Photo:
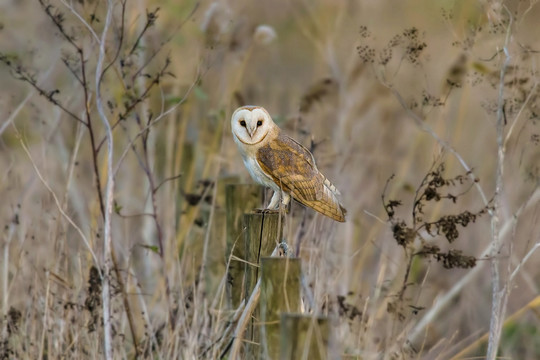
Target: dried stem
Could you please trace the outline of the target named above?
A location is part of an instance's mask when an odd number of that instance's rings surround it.
[[[108,152],[107,161],[107,180],[105,201],[106,205],[104,216],[105,221],[104,226],[104,247],[103,262],[104,274],[102,278],[103,283],[102,290],[103,312],[104,339],[105,359],[113,359],[113,352],[110,299],[110,276],[109,272],[112,249],[111,228],[111,222],[113,206],[114,188],[113,157],[113,136],[109,121],[106,116],[101,95],[101,88],[102,71],[106,53],[106,44],[107,34],[111,23],[113,11],[113,4],[112,0],[108,0],[106,20],[101,36],[98,59],[95,72],[96,90],[96,104],[99,115],[106,130],[107,148]]]
[[[502,215],[501,200],[504,190],[503,178],[505,153],[504,142],[504,128],[505,124],[504,111],[505,101],[504,97],[505,79],[506,72],[511,59],[508,48],[510,42],[513,20],[512,15],[508,9],[504,7],[510,19],[507,31],[503,52],[505,56],[505,60],[500,71],[498,104],[496,128],[497,152],[496,179],[496,187],[493,202],[494,209],[491,224],[492,237],[491,256],[492,303],[489,340],[487,354],[487,359],[492,360],[496,359],[497,355],[505,312],[508,292],[508,287],[502,287],[504,291],[501,291],[501,284],[499,254],[502,245],[500,224]]]

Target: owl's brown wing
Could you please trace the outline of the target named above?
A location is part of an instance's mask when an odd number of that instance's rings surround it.
[[[344,222],[346,211],[337,199],[338,191],[318,170],[312,155],[306,148],[288,136],[281,134],[276,138],[258,149],[256,157],[261,169],[274,180],[277,185],[299,202],[337,221]]]

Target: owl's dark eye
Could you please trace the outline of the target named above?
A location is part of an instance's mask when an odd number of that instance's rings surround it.
[[[245,120],[241,120],[240,123],[241,126],[246,127],[246,123]]]
[[[261,126],[263,122],[262,120],[258,120],[257,122],[257,126]]]

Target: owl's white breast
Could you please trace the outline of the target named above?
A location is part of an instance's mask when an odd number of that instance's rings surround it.
[[[260,166],[257,161],[254,157],[244,157],[243,159],[246,167],[252,178],[258,183],[265,186],[272,188],[274,190],[278,192],[279,188],[272,178],[265,173]]]
[[[237,144],[243,160],[244,164],[254,181],[264,186],[271,187],[275,192],[280,190],[279,186],[275,183],[271,177],[265,173],[261,167],[256,159],[256,153],[258,149],[258,146],[246,146],[243,144],[234,136],[234,140]]]

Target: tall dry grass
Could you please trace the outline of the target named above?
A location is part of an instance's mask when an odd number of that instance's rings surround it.
[[[233,175],[250,182],[230,135],[229,117],[238,105],[257,104],[266,107],[284,131],[313,149],[319,168],[341,190],[349,221],[341,225],[294,204],[286,226],[286,240],[303,260],[306,312],[333,317],[333,358],[361,359],[536,358],[540,356],[538,307],[540,264],[538,59],[537,19],[540,14],[536,2],[506,1],[404,2],[332,1],[213,2],[99,1],[5,1],[0,4],[0,138],[1,260],[1,358],[184,358],[220,358],[229,342],[230,324],[238,320],[238,311],[227,308],[222,286],[226,263],[225,235],[219,222],[225,207],[219,180]],[[424,177],[444,162],[444,179],[463,175],[464,182],[439,189],[458,198],[426,201],[421,220],[412,216]],[[458,225],[459,236],[450,244],[443,234],[416,225],[438,222],[442,216],[481,212],[485,212],[465,227]],[[386,200],[401,200],[393,216],[415,235],[400,246],[395,240],[396,228],[380,199],[384,191]],[[445,268],[438,258],[454,249],[476,259],[474,268]],[[431,257],[418,254],[427,245],[440,247]]]

